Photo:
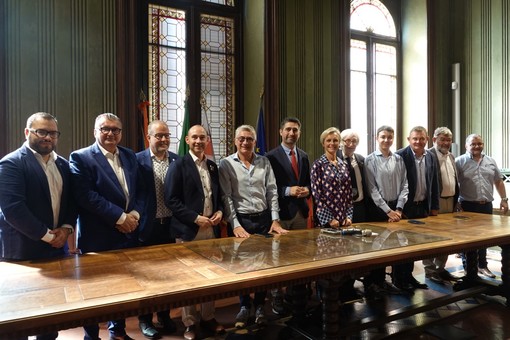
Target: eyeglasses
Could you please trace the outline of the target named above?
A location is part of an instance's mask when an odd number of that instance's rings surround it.
[[[106,135],[110,133],[110,132],[114,135],[119,135],[121,133],[122,129],[118,128],[102,127],[98,128],[98,129],[101,133]]]
[[[49,135],[51,137],[49,138],[56,139],[60,137],[61,132],[57,131],[49,131],[42,129],[29,129],[30,132],[35,134],[36,136],[40,138],[44,138]]]
[[[243,136],[235,138],[241,143],[245,142],[249,143],[253,143],[255,139],[252,137],[244,137]]]
[[[157,133],[159,134],[149,135],[154,137],[158,140],[162,140],[163,138],[167,138],[165,139],[169,140],[171,135],[170,133]]]
[[[348,144],[357,145],[358,143],[358,141],[354,139],[343,139],[342,142],[343,140],[344,144]]]
[[[472,147],[483,147],[484,145],[484,143],[473,143],[468,146]]]

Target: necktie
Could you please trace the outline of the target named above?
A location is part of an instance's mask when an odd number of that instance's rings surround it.
[[[293,149],[292,151],[291,149],[290,153],[291,159],[291,163],[292,169],[296,177],[296,179],[299,179],[299,170],[296,155]]]
[[[355,176],[355,171],[351,163],[352,160],[351,157],[346,157],[347,166],[348,168],[351,180],[352,192],[352,198],[354,202],[359,196],[357,185],[356,174]]]

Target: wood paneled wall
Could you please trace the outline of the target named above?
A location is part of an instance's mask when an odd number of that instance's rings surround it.
[[[428,5],[432,7],[429,18],[429,25],[433,25],[435,31],[429,39],[434,41],[436,47],[429,52],[431,55],[435,82],[429,87],[436,99],[431,107],[431,112],[437,125],[451,125],[451,68],[453,63],[461,63],[461,140],[460,145],[461,153],[465,152],[464,143],[466,136],[472,133],[480,133],[485,141],[485,153],[496,159],[500,168],[510,168],[510,2],[506,0],[430,0]]]
[[[5,108],[2,113],[3,129],[8,137],[3,140],[0,149],[1,156],[20,146],[24,139],[23,132],[27,117],[34,112],[43,111],[51,113],[57,116],[62,133],[58,146],[58,152],[67,157],[72,150],[88,145],[93,141],[93,121],[96,115],[103,112],[116,112],[116,73],[115,0],[46,0],[42,1],[22,0],[5,0],[3,4],[3,15],[4,59],[2,65],[5,70],[3,101]]]

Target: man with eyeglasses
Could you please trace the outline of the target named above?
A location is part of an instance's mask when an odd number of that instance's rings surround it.
[[[241,125],[236,129],[235,138],[236,152],[221,160],[219,167],[220,183],[222,191],[222,197],[226,216],[234,235],[239,238],[248,238],[252,234],[264,235],[271,233],[284,234],[288,232],[280,224],[277,183],[270,162],[266,157],[258,155],[254,152],[256,137],[255,129],[250,125]],[[251,305],[250,294],[240,296],[241,308],[237,315],[235,326],[243,329],[247,324],[250,313]],[[260,325],[266,322],[264,307],[266,291],[256,292],[253,303],[255,307],[255,322]]]
[[[139,165],[141,178],[144,182],[145,194],[145,206],[140,220],[139,233],[138,237],[141,245],[145,246],[161,244],[174,243],[175,239],[171,232],[170,224],[172,216],[172,211],[165,205],[164,196],[165,178],[170,164],[180,157],[176,154],[169,151],[170,141],[170,134],[168,126],[164,121],[158,120],[154,120],[148,126],[148,132],[147,139],[149,142],[149,147],[143,151],[135,154]],[[160,333],[153,324],[152,317],[152,313],[138,316],[140,330],[145,337],[151,339],[157,339],[161,337]],[[170,310],[157,312],[157,319],[159,324],[166,332],[171,333],[176,332],[176,325],[170,317]]]
[[[138,226],[140,218],[140,213],[144,211],[144,201],[143,184],[139,177],[139,169],[135,154],[132,150],[118,145],[122,137],[122,124],[119,118],[111,113],[103,113],[96,118],[94,128],[95,143],[88,147],[73,152],[70,156],[73,189],[79,210],[78,227],[79,232],[78,241],[78,247],[83,253],[96,252],[133,247],[138,245]],[[107,322],[111,339],[131,339],[125,332],[125,319]],[[86,339],[99,339],[98,325],[84,326]]]
[[[71,192],[70,174],[68,162],[54,152],[60,133],[57,127],[57,120],[51,114],[41,112],[31,115],[27,120],[24,132],[26,140],[23,145],[0,160],[0,260],[34,260],[62,256],[66,254],[68,237],[73,233],[77,217],[75,205]],[[38,335],[37,339],[49,340],[57,338],[58,332]]]
[[[427,150],[434,155],[436,160],[436,169],[438,174],[439,194],[439,214],[447,213],[451,213],[455,211],[459,190],[458,177],[455,165],[455,158],[450,151],[452,140],[452,133],[450,129],[446,127],[439,127],[434,131],[433,140],[433,147]],[[441,255],[433,258],[425,259],[423,261],[426,279],[427,278],[439,284],[443,284],[459,280],[448,272],[445,268],[448,259],[448,255]]]
[[[501,199],[500,208],[505,215],[508,211],[508,200],[503,179],[495,160],[483,153],[484,145],[482,137],[478,134],[470,134],[466,139],[465,143],[466,153],[456,158],[455,160],[460,188],[459,199],[459,209],[466,211],[488,214],[493,214],[493,188],[495,187]],[[486,254],[486,248],[482,248],[477,250],[478,256],[478,273],[491,278],[495,278],[495,275],[487,268],[488,264]],[[465,254],[461,254],[464,268],[466,268],[466,261]]]

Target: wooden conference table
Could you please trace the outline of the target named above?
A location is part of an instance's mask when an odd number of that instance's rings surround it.
[[[464,212],[442,215],[421,220],[425,224],[414,224],[404,220],[398,223],[373,223],[356,226],[369,229],[378,234],[369,237],[351,236],[327,236],[318,229],[292,232],[286,235],[273,237],[255,236],[243,240],[230,238],[84,254],[44,261],[0,262],[0,340],[74,327],[178,307],[255,291],[319,281],[337,291],[342,278],[348,274],[362,274],[373,268],[446,254],[468,251],[468,273],[465,282],[478,284],[475,248],[502,245],[502,283],[497,294],[510,298],[510,219],[506,216],[477,214]],[[337,338],[339,330],[337,317],[338,297],[326,288],[325,313],[322,338]]]

